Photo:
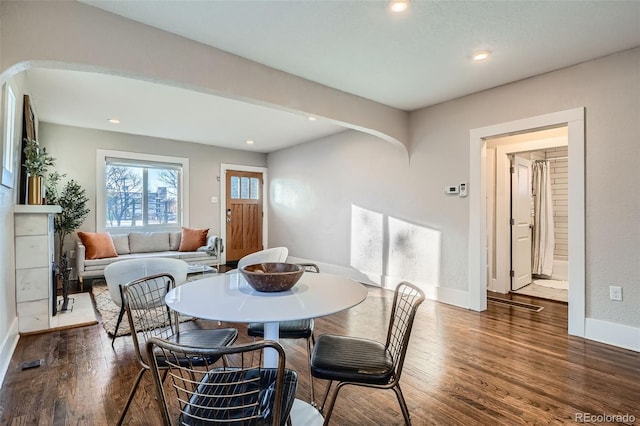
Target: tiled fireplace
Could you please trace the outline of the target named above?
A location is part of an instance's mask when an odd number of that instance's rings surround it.
[[[52,267],[54,259],[54,244],[53,215],[61,211],[60,206],[38,205],[16,205],[14,209],[15,237],[15,258],[16,298],[17,310],[20,333],[26,333],[42,331],[52,328],[52,318],[55,313],[56,292],[53,286]]]

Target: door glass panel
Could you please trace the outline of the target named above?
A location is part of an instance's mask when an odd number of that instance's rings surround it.
[[[234,199],[239,199],[240,197],[240,181],[239,177],[235,176],[233,176],[232,175],[230,184],[231,188],[231,198]]]
[[[250,198],[255,200],[259,199],[259,179],[257,178],[251,178],[250,185]]]
[[[249,178],[247,177],[243,177],[241,178],[240,193],[241,191],[240,198],[243,199],[248,199],[249,197]]]

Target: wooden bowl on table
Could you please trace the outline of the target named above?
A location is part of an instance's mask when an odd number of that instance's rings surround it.
[[[304,272],[304,268],[296,264],[280,262],[268,262],[249,265],[240,268],[240,271],[251,287],[260,292],[280,292],[289,290],[296,284]]]

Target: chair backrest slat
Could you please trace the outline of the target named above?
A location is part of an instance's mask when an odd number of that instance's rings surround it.
[[[167,292],[175,287],[175,280],[169,273],[153,275],[130,282],[124,286],[124,302],[134,343],[134,347],[139,361],[143,367],[148,368],[148,360],[146,360],[144,345],[151,337],[167,338],[179,333],[178,313],[169,309],[165,303],[165,296]]]
[[[298,265],[302,266],[306,272],[320,273],[320,270],[317,264],[313,263],[298,263]]]
[[[400,377],[416,313],[419,306],[425,299],[424,292],[413,284],[406,282],[400,282],[395,290],[393,304],[386,341],[386,347],[394,362],[395,380],[398,381]]]
[[[248,344],[209,348],[183,346],[166,340],[153,337],[148,340],[146,348],[166,425],[172,424],[177,416],[179,424],[263,424],[284,425],[294,400],[297,384],[297,376],[295,372],[285,369],[285,351],[279,343],[267,340]],[[266,347],[277,351],[278,361],[277,368],[262,368],[262,353]],[[160,368],[168,368],[173,398],[170,398],[160,376]],[[201,360],[216,358],[223,356],[229,358],[229,365],[215,367]]]

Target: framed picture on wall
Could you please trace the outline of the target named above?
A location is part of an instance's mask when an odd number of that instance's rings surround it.
[[[25,162],[25,155],[24,151],[26,146],[26,139],[37,140],[37,125],[38,119],[32,107],[29,95],[24,94],[23,99],[22,130],[22,136],[19,141],[20,151],[20,164],[19,168],[20,172],[18,191],[19,201],[20,204],[27,204],[27,182],[28,174],[25,167],[23,165]]]
[[[16,171],[15,158],[15,149],[18,145],[18,139],[19,135],[17,129],[17,103],[15,90],[9,82],[2,84],[0,108],[0,115],[2,134],[1,154],[2,164],[2,172],[0,178],[0,183],[7,187],[12,188],[14,184]]]

